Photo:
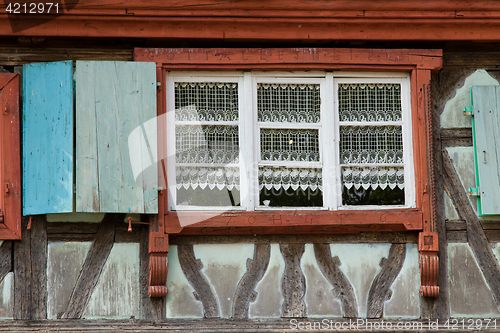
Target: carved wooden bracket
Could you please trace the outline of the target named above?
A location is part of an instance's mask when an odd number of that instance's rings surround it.
[[[439,295],[438,276],[439,265],[438,250],[438,234],[435,232],[421,232],[419,235],[419,260],[421,283],[420,291],[423,297],[436,297]]]
[[[168,260],[167,256],[168,252],[168,234],[164,234],[163,222],[159,220],[157,215],[150,217],[149,236],[149,297],[165,297],[167,293],[166,281],[168,272]]]

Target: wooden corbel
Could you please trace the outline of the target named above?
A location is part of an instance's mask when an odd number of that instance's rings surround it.
[[[164,233],[163,221],[158,219],[158,215],[153,215],[150,217],[149,236],[149,297],[165,297],[167,294],[167,290],[166,283],[168,271],[168,259],[167,257],[169,244],[168,243],[168,234]]]
[[[438,276],[439,265],[438,250],[438,236],[437,232],[421,232],[419,235],[418,250],[419,248],[419,260],[421,283],[420,291],[423,297],[436,297],[439,295]]]

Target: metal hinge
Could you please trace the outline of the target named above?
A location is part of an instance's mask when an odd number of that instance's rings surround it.
[[[161,86],[161,82],[156,82],[156,86],[159,87]]]
[[[473,116],[473,108],[471,107],[464,107],[463,110],[463,115],[469,116]]]
[[[480,188],[478,187],[476,188],[468,188],[469,195],[472,196],[480,196]]]

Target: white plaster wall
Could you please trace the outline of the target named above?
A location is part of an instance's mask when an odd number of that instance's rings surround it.
[[[247,259],[253,259],[254,244],[236,243],[238,244],[202,244],[194,245],[194,249],[195,257],[201,260],[204,266],[201,271],[206,276],[215,292],[219,302],[220,310],[220,314],[222,318],[230,318],[232,315],[232,304],[236,288],[238,283],[247,270],[246,265]]]
[[[381,270],[380,262],[383,257],[388,257],[391,244],[330,244],[332,257],[338,256],[341,262],[341,266],[339,267],[349,280],[353,287],[356,297],[358,308],[358,317],[367,317],[367,300],[372,281]]]
[[[139,243],[115,243],[107,260],[95,289],[84,312],[83,317],[87,319],[102,318],[108,318],[112,319],[137,317],[138,319],[140,315],[139,302]]]
[[[169,246],[168,261],[169,267],[167,281],[167,287],[168,291],[166,299],[166,318],[203,318],[203,307],[201,302],[195,299],[193,294],[194,290],[185,276],[181,268],[178,258],[178,247],[174,245]]]
[[[281,316],[281,309],[283,301],[281,286],[281,279],[283,275],[285,267],[285,263],[280,251],[279,244],[271,244],[271,252],[269,265],[263,277],[254,290],[258,292],[256,302],[250,303],[249,312],[249,318],[277,318]]]
[[[493,78],[484,70],[478,70],[468,77],[467,77],[462,88],[456,90],[456,95],[445,104],[444,110],[441,116],[441,128],[457,128],[472,127],[471,116],[463,116],[463,107],[471,107],[471,87],[475,85],[499,85],[498,81]]]

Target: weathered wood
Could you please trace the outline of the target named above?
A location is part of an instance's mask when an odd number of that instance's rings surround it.
[[[117,223],[116,228],[115,243],[140,243],[141,233],[142,229],[147,229],[147,225],[132,224],[132,231],[128,231],[128,223]]]
[[[475,129],[475,143],[474,147],[476,155],[476,166],[479,178],[478,181],[480,189],[480,200],[479,209],[481,214],[486,215],[491,215],[500,214],[500,175],[498,171],[500,168],[500,111],[498,104],[500,97],[500,89],[496,86],[472,86],[474,123]]]
[[[101,223],[69,222],[71,223],[57,222],[52,222],[47,224],[47,228],[48,240],[53,242],[62,241],[94,241],[98,229]],[[128,232],[128,223],[117,223],[116,228],[115,243],[140,243],[140,233],[142,229],[147,229],[147,226],[137,224],[133,224],[132,232]]]
[[[0,196],[0,207],[3,217],[3,223],[0,223],[0,239],[20,239],[21,233],[21,187],[20,138],[20,129],[19,124],[20,120],[19,99],[19,75],[10,73],[2,73],[0,76],[0,104],[2,110],[0,116],[0,183],[3,190]]]
[[[281,289],[283,297],[282,312],[281,317],[285,318],[298,317],[306,317],[306,304],[303,299],[306,291],[306,281],[300,265],[300,260],[305,250],[305,244],[280,244],[280,250],[285,263],[285,267],[281,282]]]
[[[269,211],[237,212],[223,212],[215,217],[212,213],[196,212],[171,212],[165,216],[166,227],[165,232],[171,234],[180,233],[186,235],[233,234],[269,234],[312,233],[355,233],[365,231],[397,231],[422,230],[422,212],[416,209],[396,209],[390,210],[336,211]]]
[[[460,218],[466,221],[468,242],[474,254],[478,264],[492,292],[492,294],[497,304],[500,304],[500,264],[494,254],[483,229],[464,189],[458,174],[453,165],[453,163],[447,151],[444,149],[442,153],[443,159],[444,181],[445,189],[452,201]]]
[[[46,219],[44,215],[33,217],[30,236],[30,253],[32,269],[31,270],[31,305],[31,319],[47,319],[47,242]]]
[[[30,230],[27,230],[28,218],[23,218],[22,233],[23,241],[14,243],[14,319],[21,319],[34,320],[47,318],[47,277],[46,273],[47,269],[47,246],[46,223],[45,216],[35,216],[32,221]]]
[[[406,66],[413,67],[419,61],[419,69],[438,70],[442,64],[442,52],[438,50],[413,50],[401,49],[388,51],[383,49],[313,48],[278,49],[272,48],[265,49],[251,48],[217,49],[219,48],[204,49],[170,48],[166,49],[156,48],[147,49],[135,48],[134,53],[134,61],[154,61],[168,69],[194,69],[202,66],[206,68],[217,66],[231,67],[240,69],[244,68],[257,69],[262,68],[271,69],[297,67],[309,66],[313,68],[331,69],[357,65],[370,66]]]
[[[77,61],[76,66],[76,186],[76,199],[77,211],[88,212],[157,213],[157,193],[156,104],[156,65],[151,63],[113,62],[97,62]],[[151,119],[153,130],[147,130]]]
[[[47,224],[47,233],[50,237],[51,234],[95,234],[99,228],[100,223],[71,222],[70,222],[51,222]]]
[[[341,264],[340,260],[337,256],[332,258],[331,252],[329,244],[324,244],[316,243],[314,245],[314,249],[316,260],[321,271],[325,277],[333,287],[332,293],[334,297],[340,299],[342,308],[343,317],[350,318],[356,318],[358,315],[357,303],[353,288],[347,277],[344,274],[339,268]]]
[[[71,60],[66,62],[46,63],[24,65],[23,82],[23,92],[24,96],[23,107],[23,215],[69,212],[73,212],[73,73]]]
[[[101,222],[94,241],[91,246],[87,255],[74,289],[71,295],[67,308],[62,316],[62,319],[76,319],[81,318],[99,278],[104,266],[113,246],[115,234],[115,226],[118,221],[123,221],[125,214],[106,214],[105,218]]]
[[[23,241],[14,243],[14,313],[14,319],[18,319],[31,320],[31,280],[32,272],[31,267],[30,244],[30,238],[31,230],[27,230],[28,218],[23,216],[22,220],[22,224],[21,228]]]
[[[402,232],[398,233],[390,232],[367,232],[369,233],[346,234],[298,234],[268,235],[243,235],[199,236],[169,235],[170,243],[174,245],[185,244],[207,244],[242,243],[252,243],[256,244],[263,243],[292,244],[290,243],[313,243],[317,242],[322,243],[417,243],[418,236],[416,232]]]
[[[203,306],[204,316],[206,318],[216,318],[220,316],[219,304],[215,294],[207,279],[201,271],[203,264],[200,259],[196,259],[194,253],[193,245],[179,245],[177,249],[179,262],[182,270],[187,279],[195,291],[193,293],[196,300],[201,301]]]
[[[89,60],[112,61],[133,61],[133,49],[86,48],[64,48],[44,47],[40,48],[26,47],[0,47],[0,65],[4,65],[11,66],[34,62],[48,62],[74,60]]]
[[[39,321],[13,321],[4,320],[0,321],[0,332],[42,332],[46,331],[69,332],[178,332],[207,333],[212,332],[223,333],[278,333],[295,331],[308,333],[321,332],[339,332],[338,327],[348,327],[350,319],[332,318],[326,318],[329,328],[321,328],[321,318],[311,318],[297,319],[296,330],[290,325],[294,324],[288,319],[235,320],[227,319],[179,319],[161,323],[153,323],[149,321],[135,320],[61,320]],[[355,328],[355,332],[369,332],[392,333],[397,331],[427,333],[438,332],[457,332],[456,328],[452,329],[449,322],[421,320],[404,320],[400,319],[386,320],[370,319],[371,326],[364,321],[357,326],[356,320],[351,320]],[[491,324],[486,327],[486,321],[482,321],[483,327],[480,332],[500,332],[500,327]],[[476,322],[477,318],[464,318],[465,323]],[[398,324],[407,325],[407,329],[396,330]],[[310,329],[306,328],[307,323],[317,325]],[[304,329],[298,330],[299,323]],[[380,327],[376,331],[373,327]],[[350,331],[346,328],[345,331]]]
[[[472,138],[472,128],[459,128],[455,129],[440,129],[441,142],[443,147],[471,146],[473,145]]]
[[[406,252],[406,244],[392,244],[390,249],[388,258],[382,258],[380,265],[383,269],[376,276],[371,285],[368,296],[367,305],[367,318],[380,318],[383,316],[384,304],[386,300],[390,300],[392,296],[392,292],[390,288],[392,284],[399,274],[404,263]]]
[[[238,283],[234,296],[232,310],[232,318],[239,319],[248,319],[250,302],[255,302],[258,293],[254,290],[258,283],[263,277],[268,267],[270,259],[271,249],[270,244],[255,244],[254,249],[254,259],[247,259],[246,268],[247,266],[247,271]]]
[[[149,233],[147,228],[142,228],[140,231],[140,272],[139,276],[140,282],[140,299],[141,319],[143,319],[155,322],[161,321],[166,318],[166,309],[165,298],[151,298],[149,295],[149,253],[148,249]]]
[[[12,271],[12,253],[13,255],[12,248],[13,246],[12,241],[4,241],[0,247],[0,283],[4,279],[7,274]]]

